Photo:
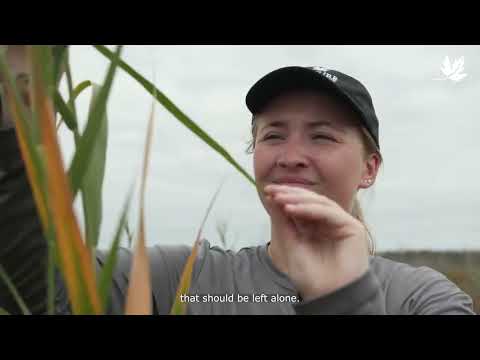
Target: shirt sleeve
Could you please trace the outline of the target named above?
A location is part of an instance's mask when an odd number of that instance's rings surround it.
[[[379,315],[384,314],[401,315],[475,315],[472,299],[441,273],[425,266],[416,268],[405,264],[396,264],[397,266],[387,269],[392,273],[382,286],[371,267],[366,274],[356,281],[326,296],[306,302],[301,302],[294,305],[297,314],[302,315],[310,314],[327,315]]]
[[[293,305],[297,315],[379,315],[386,314],[385,305],[385,297],[380,285],[374,273],[369,269],[365,274],[355,281],[333,292],[322,297],[305,302],[301,302]]]
[[[184,266],[191,251],[191,247],[183,245],[173,246],[157,246],[148,247],[148,255],[150,263],[150,269],[152,292],[152,302],[153,306],[152,313],[155,315],[167,315],[169,314],[175,298],[176,292]],[[131,266],[133,254],[129,249],[121,248],[119,254],[113,276],[110,307],[107,311],[108,314],[123,314],[124,312],[129,280]],[[101,266],[105,261],[107,255],[107,251],[97,251],[97,259]]]
[[[400,273],[396,274],[397,277],[402,276],[406,284],[405,289],[405,299],[402,306],[402,313],[420,315],[475,315],[473,308],[473,302],[470,296],[469,296],[459,288],[444,275],[426,266],[422,266],[403,274]]]
[[[12,127],[0,129],[0,243],[0,263],[30,310],[34,313],[43,313],[46,309],[46,288],[47,246],[41,226],[21,157],[17,144],[15,131]],[[20,311],[4,282],[0,280],[0,306],[11,313],[19,313]]]

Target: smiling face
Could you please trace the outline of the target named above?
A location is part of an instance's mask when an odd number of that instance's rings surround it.
[[[335,201],[347,211],[351,212],[355,195],[358,189],[369,187],[372,183],[364,181],[368,179],[374,180],[380,164],[380,156],[376,153],[366,154],[361,131],[357,125],[358,121],[354,112],[347,106],[330,96],[315,92],[299,91],[285,94],[273,99],[262,112],[256,115],[256,131],[254,151],[254,170],[259,196],[265,207],[263,188],[268,184],[279,183],[301,186],[326,196]]]

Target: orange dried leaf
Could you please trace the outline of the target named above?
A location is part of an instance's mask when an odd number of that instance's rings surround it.
[[[201,243],[201,235],[208,216],[223,185],[223,181],[212,198],[208,207],[201,225],[198,232],[197,237],[191,252],[184,267],[177,291],[174,303],[172,306],[170,314],[173,315],[186,315],[186,303],[181,301],[181,295],[188,295],[190,290],[193,271],[194,266]]]
[[[152,106],[146,138],[146,143],[144,153],[143,171],[142,175],[140,199],[140,208],[139,231],[138,239],[133,257],[132,268],[130,276],[130,281],[127,293],[126,307],[125,311],[126,315],[152,315],[152,296],[150,270],[150,264],[147,251],[145,237],[145,216],[144,212],[145,190],[148,167],[151,145],[153,134],[154,108],[154,102]]]
[[[46,159],[46,176],[48,193],[53,215],[53,222],[56,230],[60,261],[63,269],[66,283],[74,313],[93,313],[98,314],[102,313],[100,298],[96,286],[95,276],[91,254],[82,239],[79,226],[74,213],[69,181],[64,169],[60,148],[56,134],[52,101],[47,94],[47,84],[45,80],[38,49],[29,48],[29,54],[32,60],[33,88],[33,102],[36,109],[41,130],[41,137]]]

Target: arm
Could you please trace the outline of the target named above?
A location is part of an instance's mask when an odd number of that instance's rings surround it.
[[[474,315],[472,298],[460,289],[444,275],[428,267],[423,266],[418,268],[404,267],[405,271],[398,271],[395,275],[399,289],[403,289],[405,299],[402,304],[402,313],[421,315]]]
[[[386,314],[385,303],[385,296],[376,277],[371,270],[370,270],[359,279],[325,296],[308,301],[299,303],[294,305],[294,309],[298,315],[382,315]]]
[[[0,142],[2,150],[0,156],[0,262],[29,308],[34,313],[43,313],[46,308],[46,286],[45,288],[47,249],[46,242],[43,237],[42,230],[27,178],[17,144],[14,128],[0,130]],[[0,286],[0,306],[12,313],[20,313],[6,285],[1,281]]]
[[[283,249],[285,269],[295,285],[304,301],[295,305],[295,310],[300,314],[384,314],[388,313],[401,314],[473,314],[471,299],[441,274],[427,268],[397,267],[393,277],[386,286],[381,286],[377,275],[382,277],[392,271],[393,267],[384,268],[381,272],[374,271],[369,264],[365,233],[362,225],[348,213],[334,202],[327,198],[304,189],[281,186],[268,186],[266,190],[271,197],[267,201],[273,221],[280,230],[272,236]]]
[[[368,243],[364,226],[336,203],[328,198],[306,189],[288,186],[268,185],[265,190],[267,194],[267,207],[272,219],[272,262],[276,257],[289,276],[305,303],[298,304],[297,311],[313,310],[343,312],[359,312],[358,308],[364,308],[367,313],[377,312],[384,313],[383,297],[378,283],[369,266]],[[345,303],[339,310],[329,303]],[[373,298],[375,305],[364,306],[363,302],[371,302]]]
[[[151,268],[150,270],[152,286],[152,302],[153,306],[152,313],[155,315],[168,315],[173,304],[176,292],[183,269],[187,259],[191,252],[191,247],[183,245],[178,246],[154,246],[148,248],[148,254]],[[129,278],[132,259],[132,253],[129,249],[121,248],[118,255],[116,267],[113,276],[113,281],[111,293],[111,304],[109,309],[107,309],[107,314],[123,314],[129,282]],[[98,265],[102,267],[108,253],[99,250],[97,254]]]
[[[472,299],[442,274],[427,267],[416,268],[405,264],[395,263],[388,267],[378,263],[358,280],[330,294],[307,302],[299,303],[294,306],[297,314],[304,315],[311,314],[326,315],[330,314],[347,315],[377,315],[389,313],[393,315],[474,315]],[[381,286],[376,274],[378,272],[392,274],[387,277],[385,286]]]

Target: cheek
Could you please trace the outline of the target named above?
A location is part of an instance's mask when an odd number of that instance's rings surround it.
[[[342,182],[349,181],[349,179],[353,179],[350,181],[355,181],[361,171],[361,159],[357,158],[357,156],[344,156],[328,159],[328,162],[324,165],[329,168],[331,174],[336,177],[344,180]]]
[[[348,206],[357,189],[362,172],[362,160],[355,152],[337,152],[329,154],[329,156],[323,156],[316,159],[317,170],[324,181],[325,190],[330,197],[344,207]]]
[[[268,181],[268,178],[271,167],[272,161],[272,155],[265,151],[260,148],[256,147],[253,154],[253,160],[254,174],[256,185],[257,191],[260,201],[264,207],[268,214],[270,214],[269,208],[264,197],[263,189],[266,185]]]
[[[257,146],[254,151],[253,156],[254,175],[257,182],[262,182],[269,172],[272,167],[274,155],[270,152],[266,151],[260,147]]]
[[[353,141],[340,147],[330,153],[328,157],[325,157],[325,166],[329,168],[333,176],[333,173],[341,183],[353,183],[357,182],[359,177],[361,176],[364,160],[362,156],[362,146]]]

